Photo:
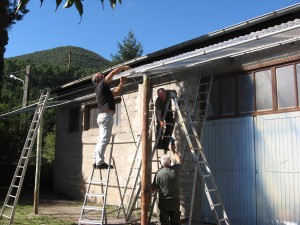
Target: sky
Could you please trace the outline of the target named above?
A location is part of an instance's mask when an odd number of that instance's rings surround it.
[[[56,0],[44,0],[43,4],[40,8],[40,0],[31,0],[28,4],[29,13],[25,15],[24,19],[16,23],[9,31],[9,40],[4,57],[7,58],[63,46],[74,46],[83,48],[94,52],[111,61],[111,54],[116,54],[118,50],[117,43],[121,43],[128,34],[129,30],[133,32],[138,42],[142,44],[144,50],[143,55],[145,55],[198,37],[242,22],[286,7],[300,2],[298,0],[185,0],[145,0],[141,1],[137,0],[122,0],[122,5],[118,4],[114,10],[109,6],[109,0],[104,0],[104,10],[100,0],[87,0],[83,1],[84,9],[83,15],[81,19],[75,7],[67,9],[63,8],[64,1],[55,13],[56,4]]]

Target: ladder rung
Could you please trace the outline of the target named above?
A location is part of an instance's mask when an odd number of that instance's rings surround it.
[[[88,183],[92,184],[97,185],[103,184],[108,182],[106,181],[91,181]]]
[[[210,177],[213,175],[209,174],[207,175],[201,175],[205,178]]]
[[[17,197],[13,195],[9,195],[9,197],[15,198]]]
[[[88,210],[93,210],[102,211],[103,209],[103,207],[98,207],[88,206],[84,206],[81,208]]]
[[[227,220],[227,218],[223,218],[221,219],[217,220],[220,222]]]
[[[217,207],[223,205],[221,203],[217,203],[212,205],[215,207]]]
[[[166,123],[166,125],[175,125],[175,123]]]
[[[208,189],[208,192],[213,192],[217,190],[218,189],[214,188],[212,189]]]
[[[17,178],[21,178],[21,176],[14,176]]]
[[[104,196],[104,194],[100,194],[90,193],[86,193],[87,196],[102,197]]]
[[[1,215],[4,217],[10,219],[11,217],[4,214]]]
[[[17,188],[20,186],[12,185],[12,187]]]
[[[5,204],[7,205],[4,206],[11,208],[13,208],[13,206]]]
[[[98,220],[100,221],[92,220],[81,220],[80,219],[79,224],[83,223],[81,224],[101,224],[102,225],[102,221]]]

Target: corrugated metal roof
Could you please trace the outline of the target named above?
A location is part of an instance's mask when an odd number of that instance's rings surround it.
[[[176,70],[201,64],[224,58],[236,56],[269,48],[290,42],[299,41],[300,35],[300,19],[295,19],[294,21],[290,21],[270,28],[255,32],[226,41],[203,48],[199,49],[173,57],[158,61],[125,71],[114,77],[114,80],[118,79],[122,76],[129,77],[134,77],[141,76],[144,74],[150,75],[155,74],[159,74],[167,72],[176,72]]]

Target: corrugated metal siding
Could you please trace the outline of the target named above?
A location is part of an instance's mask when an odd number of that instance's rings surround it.
[[[255,143],[257,151],[256,155],[257,167],[257,225],[281,224],[284,225],[296,225],[300,224],[300,136],[300,113],[298,112],[280,114],[259,116],[255,120],[255,131],[256,139]]]
[[[231,225],[251,225],[255,224],[256,211],[255,206],[255,172],[253,124],[253,117],[243,117],[243,118],[208,121],[203,134],[203,145],[219,191],[225,208],[231,223]],[[203,193],[203,213],[205,222],[215,222],[215,219],[208,205],[205,195]]]

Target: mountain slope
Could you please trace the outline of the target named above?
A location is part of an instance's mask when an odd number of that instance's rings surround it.
[[[38,64],[46,64],[54,66],[65,67],[65,69],[68,65],[69,59],[69,53],[71,53],[71,67],[78,69],[89,69],[93,70],[98,71],[109,66],[110,61],[91,51],[82,48],[71,46],[66,46],[62,47],[59,47],[47,50],[40,51],[36,52],[15,57],[7,58],[9,60],[18,60],[27,61],[31,63]]]

